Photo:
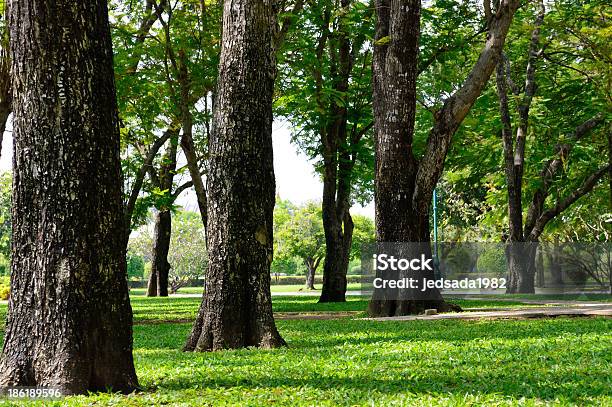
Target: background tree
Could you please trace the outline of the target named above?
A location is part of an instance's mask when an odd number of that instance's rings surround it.
[[[370,102],[371,98],[371,49],[365,43],[372,35],[372,7],[360,1],[346,0],[326,0],[322,1],[306,1],[304,8],[288,32],[279,63],[281,73],[278,83],[281,94],[276,103],[278,113],[286,117],[292,125],[294,142],[313,159],[317,160],[316,169],[321,175],[323,183],[322,205],[323,221],[326,242],[325,246],[323,287],[320,302],[345,301],[346,277],[350,258],[351,244],[354,227],[349,207],[356,201],[363,203],[371,198],[372,178],[372,122]]]
[[[212,132],[209,141],[209,168],[207,214],[207,244],[210,262],[205,277],[205,295],[185,350],[200,351],[251,346],[270,348],[284,345],[273,320],[270,290],[270,267],[273,251],[273,213],[275,198],[275,187],[272,152],[272,99],[276,69],[273,45],[277,23],[275,9],[270,0],[226,0],[224,4],[222,46]]]
[[[322,218],[321,205],[317,202],[309,202],[299,207],[292,207],[291,211],[287,210],[287,205],[280,205],[275,210],[275,232],[274,236],[275,246],[275,259],[282,261],[290,260],[297,257],[306,266],[306,289],[315,290],[315,274],[321,261],[325,255],[325,237]]]
[[[152,250],[152,265],[147,292],[149,296],[167,296],[170,265],[168,258],[171,229],[171,215],[174,202],[184,190],[194,187],[202,218],[205,222],[205,191],[204,182],[206,141],[209,135],[212,112],[212,96],[216,75],[218,56],[219,8],[216,4],[196,1],[167,2],[148,1],[135,10],[132,3],[117,2],[113,14],[117,20],[115,27],[115,41],[119,50],[117,60],[119,81],[120,109],[125,127],[126,153],[125,165],[134,174],[134,186],[139,180],[144,192],[136,202],[136,213],[133,222],[136,227],[151,206],[156,207],[156,232]],[[143,163],[143,157],[150,157],[150,139],[163,140],[163,154]],[[181,175],[187,171],[192,179],[186,182]],[[140,21],[127,17],[139,12]],[[149,180],[144,179],[145,172]]]
[[[46,386],[60,388],[63,394],[79,394],[111,388],[115,391],[130,392],[138,386],[132,355],[132,318],[126,279],[125,225],[123,216],[119,137],[111,42],[106,0],[81,3],[59,0],[49,7],[34,1],[11,2],[9,23],[14,99],[14,172],[13,245],[10,301],[0,369],[0,386]]]
[[[208,259],[205,238],[205,231],[201,221],[200,213],[182,211],[175,214],[172,226],[172,233],[170,245],[169,260],[171,266],[169,276],[169,285],[170,293],[174,294],[180,289],[204,276],[204,273],[208,264]]]
[[[567,52],[562,39],[558,48],[558,41],[551,32],[546,42],[542,40],[542,28],[547,14],[544,1],[537,1],[534,13],[534,27],[530,34],[523,87],[515,85],[516,73],[512,72],[511,57],[505,56],[497,69],[497,88],[499,99],[505,167],[508,195],[509,240],[512,244],[508,251],[509,281],[507,292],[533,293],[535,289],[534,282],[537,244],[528,244],[538,242],[545,227],[551,220],[566,210],[581,197],[590,192],[600,179],[608,174],[607,160],[579,177],[580,181],[573,184],[569,191],[551,196],[553,182],[560,176],[564,166],[568,165],[570,154],[578,142],[604,122],[604,113],[597,111],[599,103],[591,98],[587,106],[588,116],[581,122],[575,122],[580,116],[577,111],[582,105],[577,87],[588,92],[590,84],[581,85],[574,73],[568,73],[573,76],[571,85],[567,83],[567,73],[558,72],[558,68],[571,69],[571,64],[577,64],[579,60],[559,64],[555,59]],[[523,189],[527,139],[529,135],[532,115],[552,113],[557,110],[559,102],[569,102],[574,113],[570,117],[573,124],[563,119],[541,125],[530,133],[541,135],[545,142],[536,147],[540,150],[552,141],[551,133],[565,133],[565,137],[559,138],[550,157],[541,167],[538,178],[538,184],[534,189],[525,215],[523,208],[526,193]],[[556,94],[554,106],[537,106],[536,91],[539,87],[538,94],[547,91],[548,95]],[[543,68],[552,83],[546,83],[543,75],[537,75],[539,68],[543,63],[544,55],[549,55]],[[516,126],[512,124],[511,105],[516,105]],[[568,84],[572,89],[573,96],[564,97]],[[573,128],[569,131],[564,129],[568,124]],[[511,133],[516,127],[516,137]],[[513,95],[512,102],[509,97],[510,91]],[[546,210],[547,201],[552,201]]]

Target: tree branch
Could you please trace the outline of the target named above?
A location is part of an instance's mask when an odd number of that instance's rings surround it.
[[[296,0],[293,9],[282,18],[280,24],[280,28],[275,39],[274,44],[274,50],[276,53],[280,49],[284,42],[287,34],[297,15],[303,8],[304,4],[304,0]]]
[[[604,115],[600,113],[576,127],[569,137],[567,142],[557,147],[556,157],[548,161],[540,173],[541,185],[535,192],[529,207],[525,224],[524,236],[530,235],[535,225],[537,220],[541,215],[544,209],[544,204],[549,194],[549,189],[555,176],[566,161],[571,151],[579,140],[604,121]]]
[[[128,238],[131,231],[131,221],[136,202],[144,181],[144,178],[160,148],[165,144],[167,140],[178,133],[178,130],[174,123],[152,144],[142,165],[138,171],[125,207],[125,213],[124,215],[125,219],[126,231]]]
[[[557,216],[572,205],[579,199],[591,191],[602,177],[608,173],[610,166],[608,165],[601,168],[585,180],[580,187],[562,201],[558,201],[555,207],[543,212],[536,222],[529,236],[529,241],[537,241],[539,238],[548,222]]]
[[[507,34],[516,10],[520,4],[519,0],[508,0],[499,5],[496,15],[491,20],[487,40],[477,60],[463,85],[451,96],[444,103],[442,107],[434,116],[434,125],[429,135],[425,152],[418,169],[413,197],[413,205],[418,208],[423,209],[428,206],[435,186],[440,177],[452,137],[482,91],[489,79],[499,60]]]

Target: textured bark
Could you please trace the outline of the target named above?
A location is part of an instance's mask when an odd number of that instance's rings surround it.
[[[530,294],[535,293],[536,255],[537,249],[537,243],[512,242],[507,246],[506,255],[508,267],[508,273],[507,292],[514,293],[525,293]]]
[[[376,141],[376,218],[377,238],[378,242],[430,242],[429,223],[429,208],[433,191],[441,175],[445,158],[453,135],[486,84],[499,59],[508,30],[518,4],[517,0],[503,1],[495,13],[490,16],[487,41],[464,84],[445,101],[441,109],[435,114],[433,127],[430,132],[424,156],[418,161],[412,150],[416,105],[416,82],[419,71],[418,58],[420,15],[420,0],[375,0],[377,16],[373,68],[373,101]],[[425,296],[431,300],[403,301],[392,298],[370,302],[370,314],[386,316],[420,312],[425,308],[450,309],[451,305],[444,302],[438,290],[432,290]],[[421,277],[434,278],[433,273],[424,273]]]
[[[196,321],[184,349],[190,351],[201,351],[252,346],[270,348],[285,345],[274,324],[270,291],[270,266],[273,250],[272,244],[273,210],[275,199],[275,187],[272,150],[272,99],[276,70],[273,43],[276,27],[276,18],[272,0],[225,0],[224,7],[222,48],[212,136],[209,142],[210,159],[209,163],[207,244],[209,252],[209,264],[205,279],[205,295]]]
[[[131,391],[138,386],[132,358],[132,314],[129,302],[126,276],[125,249],[123,245],[124,227],[119,149],[119,134],[107,5],[106,1],[77,2],[62,0],[43,3],[29,0],[11,1],[9,24],[14,97],[13,224],[11,291],[2,360],[0,364],[0,386],[58,386],[66,395],[98,390]]]
[[[152,251],[151,273],[149,277],[147,292],[147,296],[152,297],[157,296],[164,297],[168,297],[168,277],[171,265],[168,261],[168,256],[170,244],[171,232],[171,213],[169,210],[157,211],[155,222],[154,239]]]

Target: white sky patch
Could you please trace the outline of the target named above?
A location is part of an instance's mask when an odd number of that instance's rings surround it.
[[[274,166],[276,179],[276,192],[283,199],[287,199],[296,204],[302,204],[308,201],[321,201],[323,186],[319,175],[314,172],[313,163],[290,142],[290,130],[286,122],[275,121],[273,127]],[[9,119],[2,143],[2,152],[0,158],[0,171],[12,170],[12,120]],[[189,211],[198,211],[197,200],[194,190],[190,189],[182,194],[176,202]],[[374,203],[362,207],[356,204],[350,212],[364,215],[374,219]],[[184,175],[179,183],[186,181]]]

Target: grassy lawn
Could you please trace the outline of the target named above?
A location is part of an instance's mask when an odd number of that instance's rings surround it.
[[[305,291],[304,286],[302,285],[271,285],[271,292],[275,293],[292,292],[296,292]],[[184,287],[179,290],[177,294],[202,294],[204,288],[200,287]],[[130,290],[130,295],[145,295],[146,289],[142,288],[134,288]],[[347,285],[347,290],[352,291],[359,291],[361,288],[361,284],[357,283],[351,283]],[[318,284],[314,286],[318,289],[313,291],[314,292],[320,293],[321,286],[322,285]]]
[[[190,329],[190,323],[156,324],[146,322],[192,319],[200,302],[197,298],[156,298],[132,297],[132,303],[137,324],[134,328],[136,365],[143,391],[127,397],[109,394],[67,398],[55,405],[157,405],[164,404],[187,405],[445,405],[612,405],[612,319],[563,318],[544,320],[487,321],[420,321],[380,323],[346,318],[334,320],[280,320],[276,323],[290,347],[276,350],[245,350],[198,354],[182,353],[180,349]],[[280,312],[364,311],[367,302],[358,297],[351,297],[345,304],[317,304],[313,297],[274,297],[274,310]],[[461,306],[509,306],[493,300],[464,302]],[[4,319],[6,305],[0,305],[0,318]]]

